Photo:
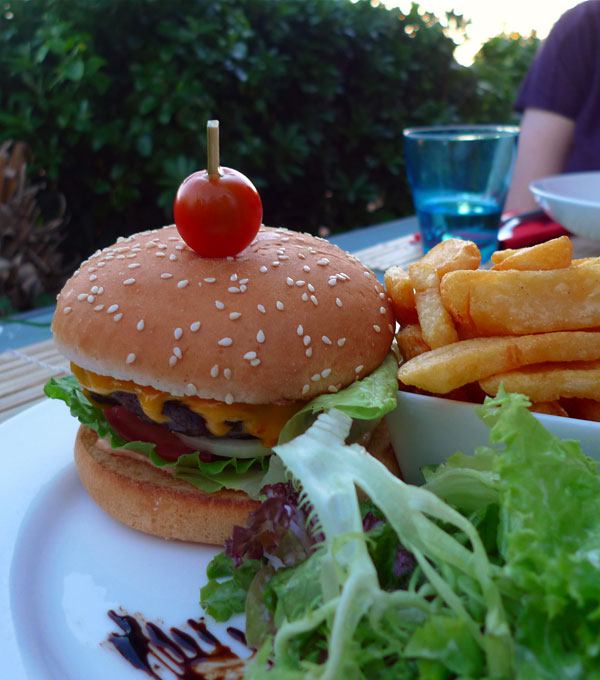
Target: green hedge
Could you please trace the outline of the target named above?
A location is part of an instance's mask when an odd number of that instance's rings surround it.
[[[324,225],[336,231],[407,214],[412,209],[404,175],[402,129],[408,125],[465,120],[493,120],[499,107],[482,108],[477,74],[456,64],[452,57],[453,45],[434,16],[419,13],[416,4],[408,15],[360,0],[171,0],[5,0],[0,18],[0,139],[23,139],[32,146],[36,171],[45,175],[51,185],[65,195],[70,213],[69,250],[83,254],[123,234],[171,221],[171,203],[180,180],[205,164],[205,122],[214,117],[221,120],[221,162],[248,174],[262,193],[266,223],[313,230]]]

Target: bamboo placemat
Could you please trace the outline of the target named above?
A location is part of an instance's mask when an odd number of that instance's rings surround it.
[[[46,398],[43,391],[44,384],[52,377],[62,375],[69,372],[68,363],[55,347],[53,340],[48,340],[17,349],[9,350],[0,355],[0,423],[22,410]]]

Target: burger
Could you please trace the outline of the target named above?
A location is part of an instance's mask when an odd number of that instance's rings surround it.
[[[262,227],[250,245],[236,257],[201,258],[184,243],[174,225],[125,237],[85,260],[60,292],[52,327],[56,344],[71,363],[73,376],[53,380],[45,387],[48,396],[64,400],[81,423],[75,443],[76,466],[83,485],[99,506],[118,520],[138,530],[166,538],[219,544],[257,508],[263,486],[285,480],[285,470],[272,450],[275,445],[300,433],[325,408],[338,408],[356,419],[355,437],[368,441],[371,450],[394,464],[384,430],[375,424],[395,405],[397,360],[390,352],[395,323],[386,293],[373,273],[352,256],[323,239],[286,230]]]

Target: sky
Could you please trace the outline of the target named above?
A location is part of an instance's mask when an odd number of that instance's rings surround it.
[[[472,23],[468,28],[469,39],[463,44],[458,46],[454,56],[462,65],[469,65],[482,43],[489,38],[504,32],[508,33],[517,32],[528,36],[534,29],[540,38],[545,38],[553,24],[564,11],[578,4],[580,0],[503,0],[499,2],[495,0],[417,0],[420,7],[435,14],[441,19],[452,9],[470,19]],[[381,0],[382,4],[391,7],[399,7],[404,11],[409,11],[412,0]]]

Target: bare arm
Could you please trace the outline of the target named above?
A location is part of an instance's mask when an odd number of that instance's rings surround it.
[[[575,125],[574,121],[559,114],[544,110],[531,108],[525,110],[522,120],[517,157],[511,185],[504,208],[505,212],[524,212],[538,207],[528,187],[530,182],[538,178],[562,172],[571,146]]]

